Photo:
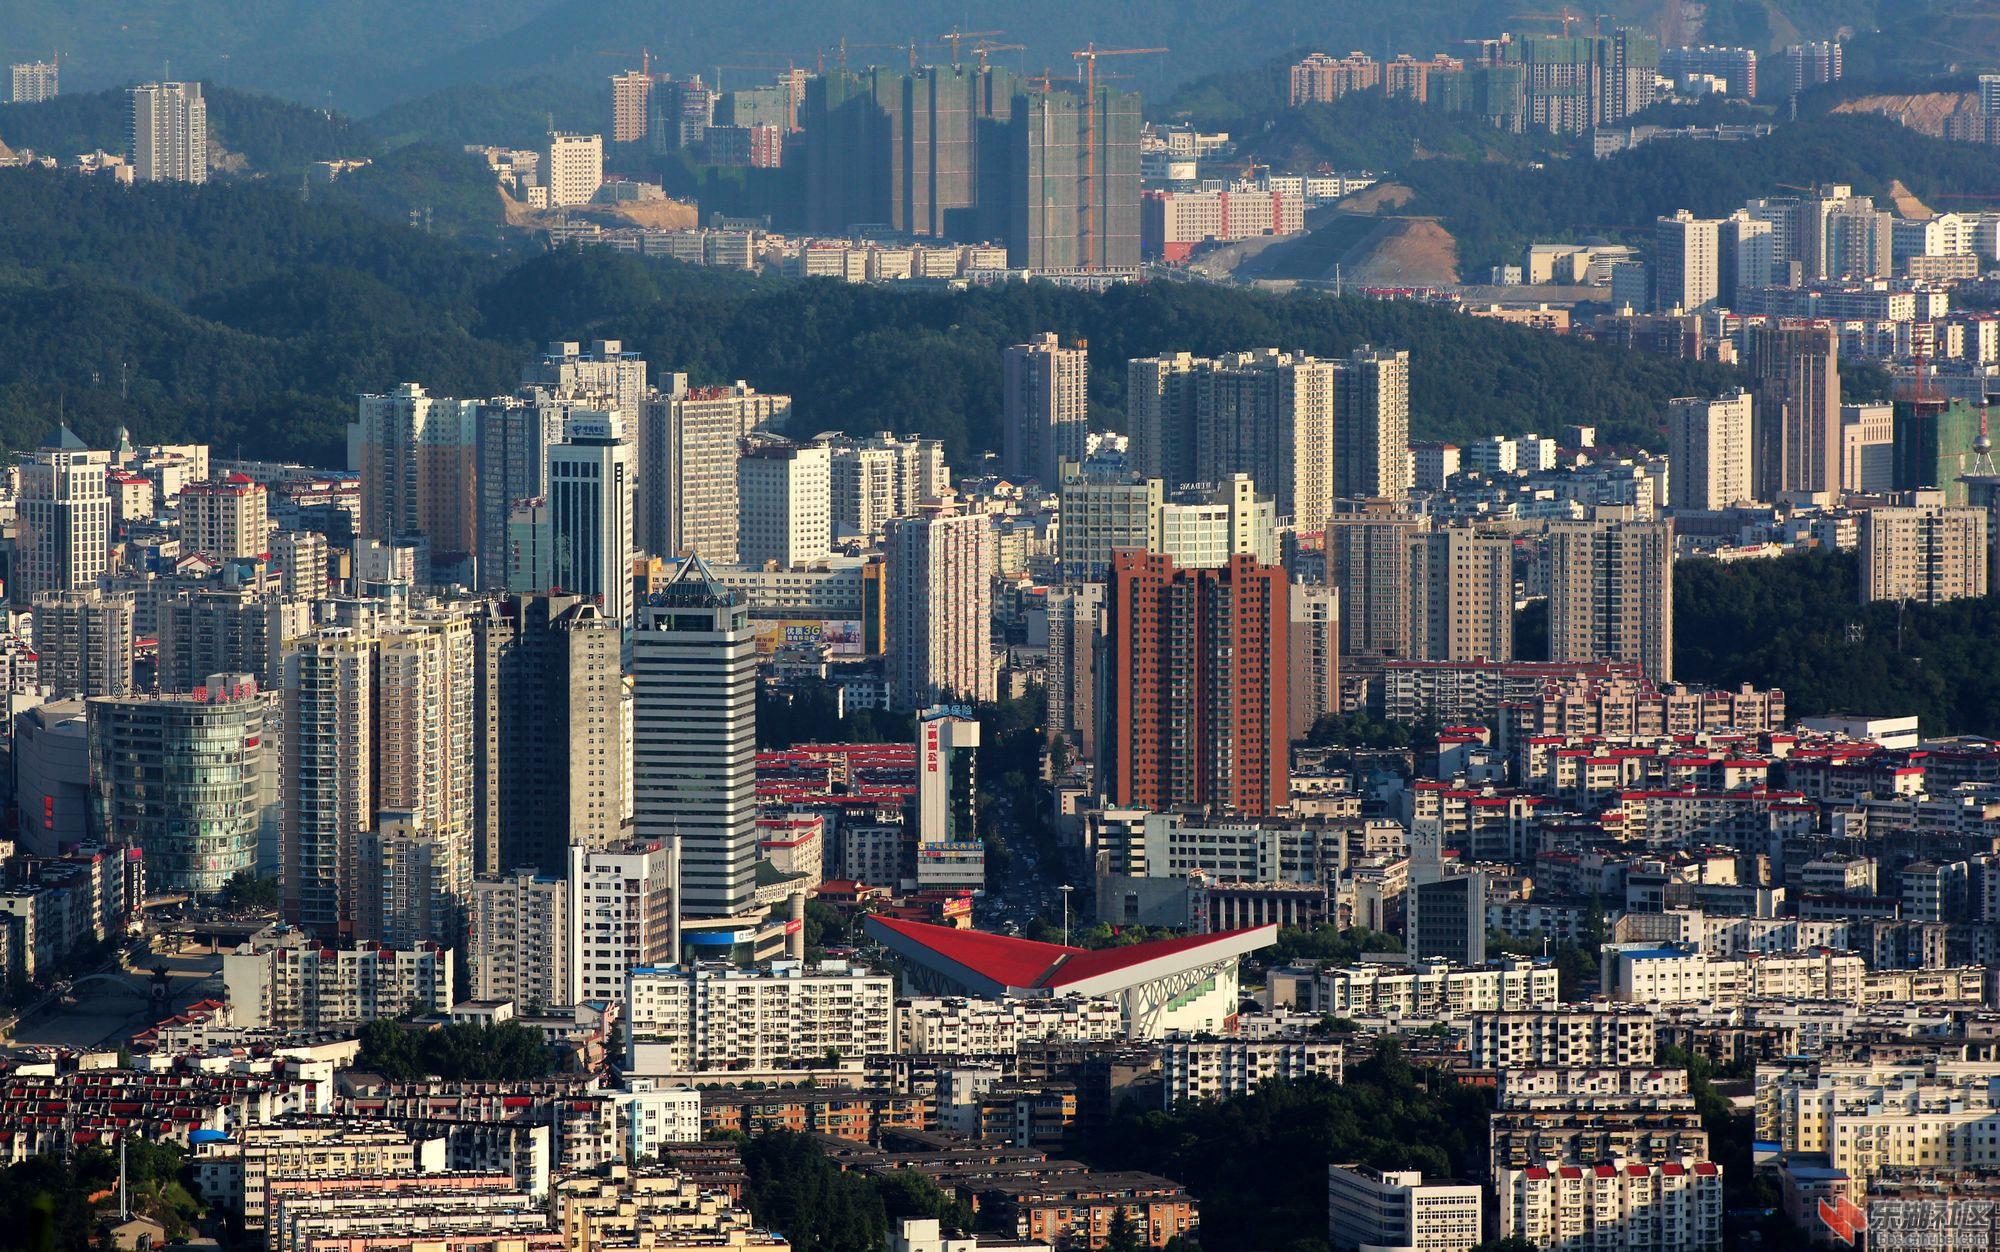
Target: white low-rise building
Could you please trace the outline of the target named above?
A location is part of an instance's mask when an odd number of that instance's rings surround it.
[[[894,979],[837,960],[811,965],[785,959],[760,970],[708,963],[669,967],[635,966],[626,976],[626,1062],[629,1072],[644,1075],[674,1075],[735,1069],[768,1071],[835,1056],[853,1058],[892,1052],[894,1039]]]
[[[1622,1249],[1649,1252],[1704,1252],[1722,1247],[1723,1206],[1721,1169],[1713,1162],[1686,1160],[1653,1164],[1623,1161],[1586,1165],[1559,1164],[1501,1169],[1497,1181],[1500,1238],[1522,1237],[1536,1247],[1566,1252],[1605,1252]]]
[[[1330,1241],[1337,1252],[1466,1252],[1481,1242],[1483,1193],[1478,1185],[1454,1181],[1426,1181],[1420,1171],[1379,1171],[1356,1164],[1334,1164],[1329,1167],[1328,1200]]]
[[[1170,1108],[1182,1101],[1220,1099],[1249,1094],[1268,1081],[1322,1078],[1340,1083],[1344,1076],[1344,1048],[1341,1043],[1324,1039],[1170,1039],[1160,1046],[1164,1105]]]
[[[1011,1000],[989,1001],[962,997],[909,999],[897,1004],[897,1050],[916,1055],[1013,1056],[1025,1042],[1085,1042],[1116,1039],[1123,1035],[1122,1011],[1115,999],[1071,997],[1042,1001]]]

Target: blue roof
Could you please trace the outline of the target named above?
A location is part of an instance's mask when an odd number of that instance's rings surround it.
[[[1634,960],[1684,958],[1695,954],[1682,949],[1667,947],[1620,951],[1618,955]]]
[[[190,1145],[215,1142],[226,1142],[230,1140],[227,1133],[217,1130],[201,1129],[190,1132],[189,1141]]]

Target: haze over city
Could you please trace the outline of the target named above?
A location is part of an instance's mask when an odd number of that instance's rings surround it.
[[[2000,385],[2000,6],[1993,0],[1604,0],[1600,12],[1458,0],[1236,4],[447,0],[0,4],[0,1246],[42,1252],[1739,1252],[1990,1249],[2000,1235],[2000,481],[1988,415]]]

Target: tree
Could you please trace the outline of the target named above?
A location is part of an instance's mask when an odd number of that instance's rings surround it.
[[[223,902],[229,907],[260,912],[274,912],[282,905],[281,888],[278,879],[261,877],[252,869],[237,871],[225,884],[222,895]]]
[[[1114,1212],[1109,1225],[1105,1247],[1107,1252],[1139,1252],[1146,1245],[1130,1210],[1121,1204]]]

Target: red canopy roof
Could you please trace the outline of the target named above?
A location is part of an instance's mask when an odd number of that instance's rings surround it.
[[[981,976],[1008,987],[1055,989],[1141,965],[1150,961],[1204,947],[1245,932],[1236,930],[1172,938],[1125,946],[1093,950],[875,915],[868,919],[871,925],[879,926]]]

